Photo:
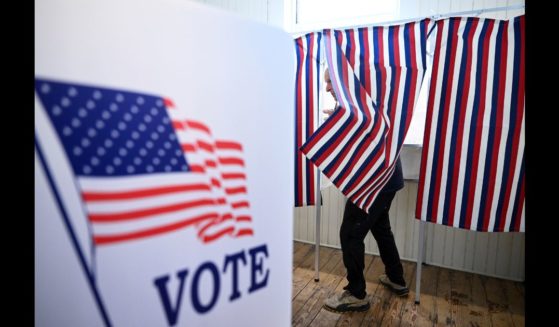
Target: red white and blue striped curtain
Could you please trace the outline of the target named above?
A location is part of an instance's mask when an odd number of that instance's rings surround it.
[[[333,87],[342,108],[335,111],[308,140],[301,149],[312,162],[316,164],[347,198],[364,210],[368,210],[379,192],[393,174],[396,160],[399,154],[409,126],[426,67],[426,41],[430,20],[426,19],[421,21],[400,25],[338,30],[324,30],[326,56]]]
[[[315,190],[317,182],[318,174],[316,167],[308,160],[299,149],[316,130],[318,126],[319,95],[321,75],[320,70],[320,44],[322,36],[322,32],[313,32],[295,39],[296,67],[295,114],[295,204],[296,207],[316,204],[316,197]]]
[[[491,232],[524,231],[525,173],[524,154],[525,110],[525,51],[525,16],[520,16],[508,21],[474,18],[452,18],[436,21],[435,48],[421,164],[416,211],[416,217],[421,220],[466,229]]]

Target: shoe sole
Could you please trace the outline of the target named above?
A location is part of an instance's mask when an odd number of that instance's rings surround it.
[[[393,287],[392,285],[385,283],[382,281],[379,282],[386,287],[398,296],[403,297],[407,296],[409,293],[409,289],[402,290],[398,290]]]
[[[341,305],[339,308],[334,308],[327,306],[329,305],[324,304],[322,307],[328,311],[336,313],[355,312],[362,312],[366,311],[370,309],[370,302],[365,305],[357,307]]]
[[[407,297],[409,295],[409,291],[401,292],[400,292],[393,290],[393,291],[397,296],[402,297]]]

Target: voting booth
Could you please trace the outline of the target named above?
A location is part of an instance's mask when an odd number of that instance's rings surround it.
[[[39,326],[287,326],[291,322],[293,170],[293,40],[284,31],[185,1],[80,1],[50,0],[36,2],[35,17],[35,324]]]

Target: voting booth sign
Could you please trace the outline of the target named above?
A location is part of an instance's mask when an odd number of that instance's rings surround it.
[[[293,171],[293,39],[283,31],[188,1],[88,1],[44,0],[35,4],[35,325],[44,326],[288,326],[291,320]]]

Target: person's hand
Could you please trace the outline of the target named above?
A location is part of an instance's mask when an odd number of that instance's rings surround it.
[[[325,109],[321,110],[326,114],[326,117],[328,117],[332,115],[332,113],[336,110],[334,109]]]

